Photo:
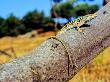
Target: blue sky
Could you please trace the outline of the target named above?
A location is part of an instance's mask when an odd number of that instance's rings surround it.
[[[49,14],[50,11],[49,11],[51,7],[50,4],[50,0],[1,0],[0,3],[0,16],[5,18],[11,14],[12,13],[18,17],[20,17],[20,18],[26,14],[26,13],[35,9],[39,10],[40,11],[44,11],[46,15],[50,15]],[[102,5],[102,0],[96,0],[90,3],[91,4],[95,4]]]

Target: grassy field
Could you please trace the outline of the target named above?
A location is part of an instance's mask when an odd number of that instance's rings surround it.
[[[26,36],[24,37],[20,36],[11,38],[13,37],[4,37],[0,39],[0,51],[4,51],[7,52],[5,53],[1,53],[3,54],[0,53],[0,65],[1,64],[8,62],[14,59],[15,58],[20,57],[24,55],[28,52],[30,51],[37,46],[38,46],[45,40],[49,37],[54,35],[54,33],[52,32],[48,32],[46,33],[41,34],[39,35],[35,35],[34,37],[30,37]],[[110,47],[108,47],[93,60],[86,66],[73,78],[68,82],[110,82]],[[7,53],[9,53],[7,54],[6,53]]]

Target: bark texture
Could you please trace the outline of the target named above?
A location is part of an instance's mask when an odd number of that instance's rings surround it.
[[[104,0],[108,3],[110,0]]]
[[[108,4],[97,12],[97,17],[91,21],[87,23],[91,27],[83,27],[85,28],[85,32],[83,33],[79,33],[78,31],[74,30],[70,30],[67,32],[61,35],[59,35],[55,36],[66,43],[63,44],[65,44],[67,51],[65,51],[64,46],[58,41],[54,39],[51,39],[47,40],[37,48],[35,49],[26,56],[21,58],[18,58],[13,61],[0,66],[0,82],[66,82],[70,79],[85,65],[92,59],[97,56],[97,54],[107,47],[110,46],[110,1]],[[70,55],[72,63],[69,61],[69,57]],[[68,51],[68,54],[67,53]],[[69,56],[68,55],[69,54]]]
[[[103,5],[106,5],[110,0],[103,0]]]

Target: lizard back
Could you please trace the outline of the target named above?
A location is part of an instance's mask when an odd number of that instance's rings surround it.
[[[90,14],[83,16],[80,17],[68,23],[62,27],[62,29],[57,33],[60,34],[61,34],[65,32],[69,29],[76,27],[79,27],[88,22],[95,18],[97,16],[95,12],[94,14]]]

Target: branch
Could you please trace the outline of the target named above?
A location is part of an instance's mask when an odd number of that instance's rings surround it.
[[[24,57],[15,59],[15,60],[0,66],[0,82],[41,82],[65,82],[72,78],[79,70],[91,60],[95,57],[96,57],[99,52],[100,52],[105,48],[109,46],[110,46],[110,1],[106,6],[99,10],[97,13],[98,16],[93,20],[87,23],[88,25],[89,23],[90,27],[85,27],[85,32],[83,33],[79,33],[78,31],[74,30],[70,30],[67,32],[61,35],[57,35],[56,37],[64,41],[66,46],[67,52],[68,50],[69,55],[74,63],[74,65],[72,65],[68,59],[68,55],[65,50],[61,43],[59,41],[52,39],[47,40],[37,48],[35,49],[26,56]],[[69,67],[68,65],[69,63]],[[68,73],[69,71],[69,75]]]
[[[0,54],[2,54],[11,58],[11,54],[8,53],[2,50],[0,50]]]
[[[110,0],[105,0],[107,4]]]

